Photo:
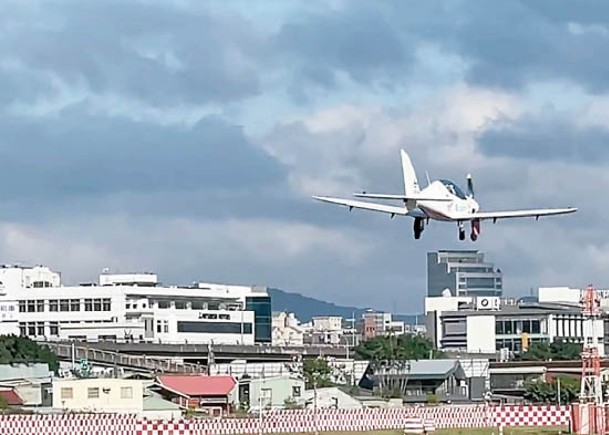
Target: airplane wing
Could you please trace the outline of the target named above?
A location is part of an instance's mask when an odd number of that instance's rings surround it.
[[[466,221],[475,220],[493,220],[511,218],[533,217],[538,218],[544,216],[548,216],[568,214],[576,212],[578,208],[562,208],[560,209],[537,209],[523,210],[507,211],[485,212],[479,212],[477,213],[464,215],[460,217],[458,216],[452,217],[456,220]]]
[[[408,215],[408,211],[406,207],[400,207],[361,201],[337,198],[313,196],[314,199],[324,202],[345,206],[351,208],[356,208],[380,212],[395,215]]]

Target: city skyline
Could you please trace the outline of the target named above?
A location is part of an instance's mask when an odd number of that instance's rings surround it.
[[[607,135],[608,77],[602,55],[609,50],[606,24],[609,7],[519,1],[503,3],[431,1],[412,9],[407,2],[321,1],[233,2],[4,2],[0,7],[0,91],[1,171],[0,256],[4,262],[41,263],[62,271],[70,283],[88,280],[102,269],[153,270],[168,281],[193,280],[262,284],[341,304],[409,312],[425,295],[426,252],[442,249],[480,249],[505,273],[505,295],[543,286],[606,286],[609,237],[604,230],[608,205],[597,197],[609,188]],[[499,222],[476,243],[454,241],[454,226],[438,224],[418,244],[413,242],[408,221],[324,207],[310,199],[316,193],[340,194],[363,189],[392,192],[400,187],[399,165],[394,156],[403,147],[432,175],[442,174],[462,185],[468,172],[475,177],[479,200],[492,209],[572,205],[581,209],[577,216],[562,220]]]

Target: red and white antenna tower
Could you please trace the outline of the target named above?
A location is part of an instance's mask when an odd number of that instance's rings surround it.
[[[601,377],[601,361],[599,351],[598,335],[595,331],[595,326],[600,318],[602,313],[600,309],[600,297],[594,289],[592,285],[583,291],[581,300],[582,306],[583,323],[582,328],[584,342],[581,356],[582,358],[582,372],[580,394],[580,404],[587,403],[597,405],[602,405],[603,401]]]

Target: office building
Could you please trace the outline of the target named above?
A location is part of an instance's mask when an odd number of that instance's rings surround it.
[[[495,268],[494,264],[485,262],[484,254],[475,250],[442,250],[435,252],[427,253],[427,297],[442,296],[447,288],[453,296],[502,296],[503,282],[501,270]]]
[[[41,340],[124,340],[177,343],[208,343],[239,344],[271,343],[271,307],[270,298],[265,287],[197,283],[189,287],[163,286],[158,283],[156,275],[151,273],[119,274],[103,273],[96,284],[88,283],[77,286],[62,286],[60,275],[45,267],[28,268],[19,266],[0,266],[0,314],[0,331],[17,334]]]
[[[533,343],[540,342],[550,343],[559,339],[575,343],[583,343],[583,318],[580,306],[566,303],[550,302],[541,303],[510,299],[502,299],[495,297],[483,297],[471,298],[446,296],[435,298],[426,298],[425,304],[428,336],[440,350],[491,354],[498,353],[503,349],[515,353],[520,353]],[[599,355],[605,355],[605,320],[599,319],[593,322],[593,332],[597,337],[599,344]]]

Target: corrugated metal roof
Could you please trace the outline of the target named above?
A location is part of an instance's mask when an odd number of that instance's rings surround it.
[[[42,363],[35,363],[33,364],[0,364],[0,382],[23,379],[32,380],[41,380],[50,378],[52,374],[49,369],[48,364]]]

